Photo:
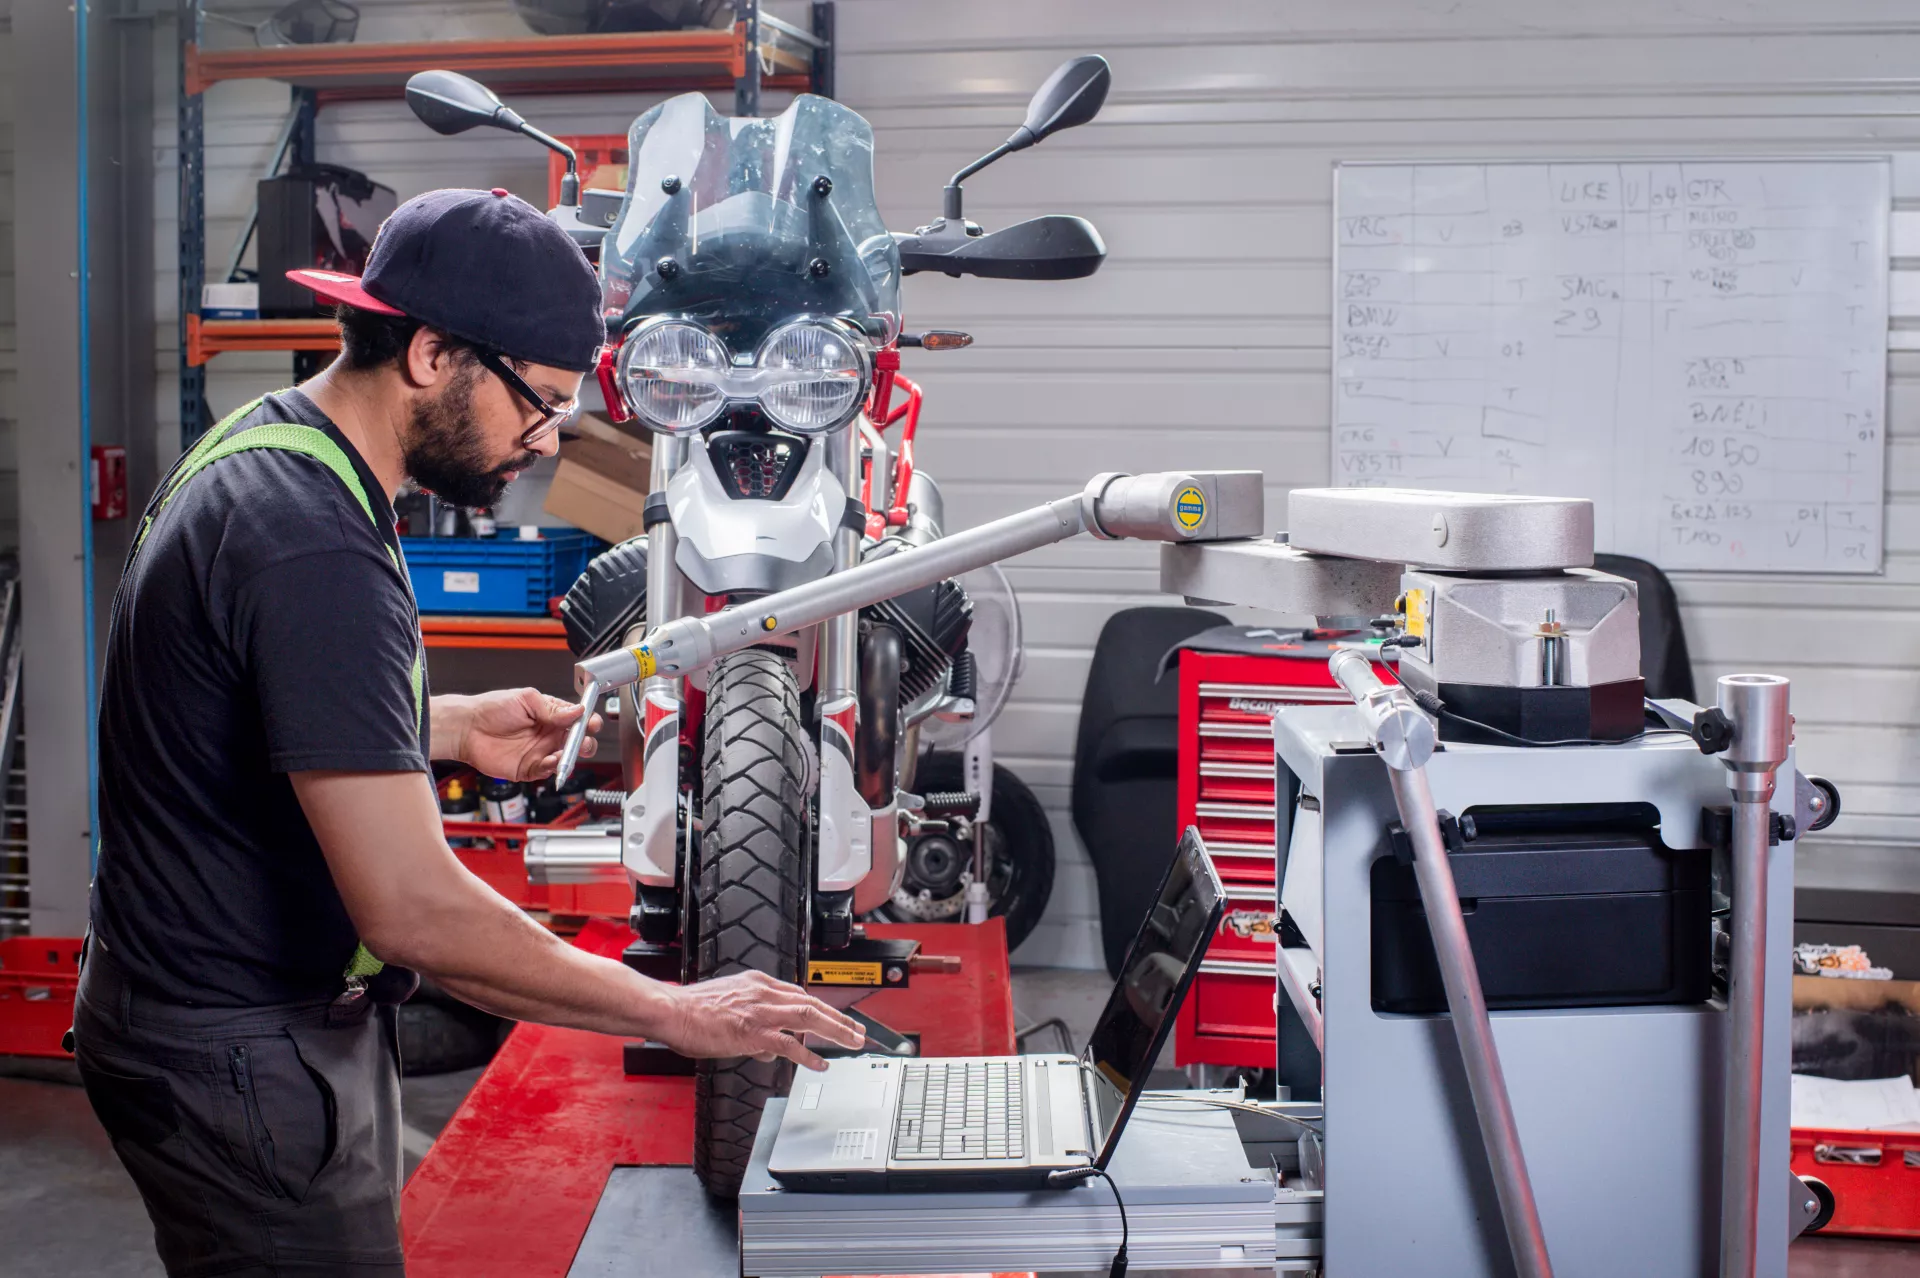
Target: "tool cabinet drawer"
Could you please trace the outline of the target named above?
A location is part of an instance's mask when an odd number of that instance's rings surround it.
[[[1275,769],[1272,761],[1217,761],[1203,758],[1198,767],[1199,794],[1201,801],[1247,804],[1268,808],[1273,805],[1275,792]]]
[[[1259,1061],[1262,1069],[1273,1069],[1273,1030],[1278,1017],[1272,1002],[1279,989],[1272,957],[1263,963],[1244,963],[1230,959],[1208,959],[1187,994],[1187,1002],[1194,1012],[1192,1029],[1198,1038],[1249,1038],[1265,1046],[1265,1057]]]
[[[1269,896],[1275,887],[1275,855],[1271,843],[1245,844],[1208,838],[1207,846],[1217,871],[1225,884],[1234,889],[1256,885],[1266,889]]]
[[[1197,758],[1204,762],[1231,762],[1272,765],[1274,754],[1271,720],[1258,724],[1236,722],[1226,723],[1202,723],[1197,730]]]
[[[1210,849],[1215,842],[1226,842],[1244,845],[1257,845],[1272,848],[1275,835],[1275,810],[1270,798],[1263,804],[1239,802],[1208,802],[1195,804],[1189,822],[1197,826]]]

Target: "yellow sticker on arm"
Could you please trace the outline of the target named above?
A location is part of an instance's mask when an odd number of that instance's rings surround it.
[[[657,668],[657,662],[650,649],[644,645],[633,647],[630,651],[635,660],[638,670],[638,678],[645,679],[652,677]]]
[[[1194,530],[1204,521],[1207,511],[1206,499],[1197,487],[1188,484],[1175,495],[1174,512],[1176,520],[1183,529]]]

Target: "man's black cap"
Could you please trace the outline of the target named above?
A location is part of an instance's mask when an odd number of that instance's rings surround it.
[[[287,276],[325,298],[380,313],[401,314],[510,358],[580,372],[590,371],[605,336],[596,273],[567,233],[531,205],[499,188],[488,190],[444,189],[427,192],[402,204],[380,227],[362,277],[311,269],[289,271]]]

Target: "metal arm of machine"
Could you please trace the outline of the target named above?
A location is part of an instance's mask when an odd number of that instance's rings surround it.
[[[723,656],[912,590],[1086,532],[1104,539],[1132,538],[1176,542],[1253,537],[1263,530],[1263,475],[1256,471],[1101,474],[1076,494],[779,592],[705,616],[681,618],[650,631],[641,643],[582,661],[575,666],[575,685],[587,710],[604,693],[656,675],[683,676]],[[587,719],[585,713],[568,734],[555,781],[563,785],[575,766]]]
[[[1703,754],[1715,754],[1724,751],[1731,742],[1732,726],[1724,711],[1717,707],[1703,708],[1679,699],[1658,700],[1647,698],[1645,704],[1647,712],[1658,718],[1666,728],[1682,732],[1693,738]]]
[[[1387,767],[1400,818],[1414,847],[1414,872],[1441,972],[1448,1005],[1515,1264],[1521,1278],[1551,1278],[1551,1266],[1509,1096],[1492,1033],[1487,1007],[1424,767],[1435,747],[1435,728],[1401,687],[1385,685],[1373,674],[1369,658],[1353,650],[1341,650],[1330,659],[1330,672],[1367,718],[1371,742]]]
[[[1792,736],[1788,679],[1770,675],[1737,673],[1718,680],[1718,707],[1732,723],[1731,743],[1722,757],[1732,795],[1731,864],[1732,875],[1731,964],[1728,999],[1730,1023],[1722,1164],[1720,1278],[1754,1278],[1757,1260],[1763,1063],[1762,1038],[1766,1000],[1767,882],[1772,837],[1771,806],[1777,772],[1787,756]]]

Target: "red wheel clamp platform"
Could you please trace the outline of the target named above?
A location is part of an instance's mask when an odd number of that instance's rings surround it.
[[[686,1204],[706,1201],[691,1173],[694,1079],[687,1075],[627,1075],[620,1038],[522,1023],[516,1027],[405,1187],[402,1202],[402,1232],[410,1278],[539,1278],[587,1271],[594,1261],[582,1247],[615,1167],[648,1167],[661,1192],[646,1199],[649,1248],[623,1257],[622,1273],[687,1278],[739,1273],[731,1212]],[[913,942],[946,956],[936,963],[916,947],[901,983],[885,982],[885,958],[853,960],[842,950],[834,961],[882,962],[880,984],[840,988],[866,994],[858,1010],[939,1056],[1008,1055],[1014,1053],[1014,1021],[1004,927],[997,919],[981,925],[873,925],[865,934],[876,942]],[[579,948],[617,959],[636,938],[626,927],[596,919],[574,939]]]

